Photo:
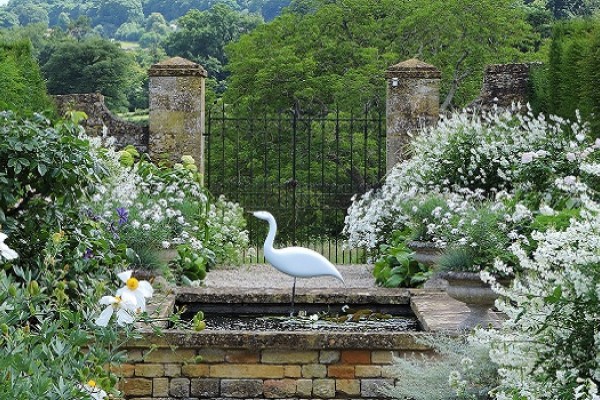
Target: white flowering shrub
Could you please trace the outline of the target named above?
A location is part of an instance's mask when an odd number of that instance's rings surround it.
[[[493,361],[498,364],[502,383],[500,389],[494,396],[498,399],[584,399],[595,400],[599,399],[597,384],[600,380],[600,259],[600,204],[584,197],[584,205],[577,218],[571,218],[569,226],[562,230],[552,228],[544,232],[533,232],[532,237],[538,244],[531,254],[526,245],[516,244],[511,248],[518,259],[519,270],[510,288],[495,284],[492,276],[484,273],[482,277],[494,284],[494,289],[502,296],[497,302],[498,309],[507,315],[508,319],[500,331],[477,331],[478,337],[492,346],[491,356]],[[499,263],[498,268],[510,270],[510,266]]]
[[[574,193],[565,193],[552,184],[558,179],[574,191],[578,190],[575,184],[585,171],[579,167],[600,147],[600,141],[591,142],[588,127],[580,121],[573,123],[557,117],[533,116],[531,112],[524,115],[510,111],[494,112],[480,116],[462,113],[441,119],[437,126],[427,129],[414,138],[410,146],[411,158],[400,163],[390,171],[383,186],[354,200],[348,211],[344,229],[350,247],[365,247],[373,251],[396,230],[412,230],[414,239],[434,241],[441,247],[458,244],[464,249],[482,249],[487,246],[473,239],[466,226],[476,227],[470,231],[481,233],[485,227],[477,216],[478,209],[494,210],[499,216],[492,237],[510,235],[512,242],[522,234],[519,230],[527,220],[531,220],[536,215],[523,215],[522,210],[539,214],[539,208],[548,206],[558,209],[577,206],[572,201]]]
[[[127,162],[123,163],[123,154],[132,155],[128,152],[117,152],[110,147],[101,147],[97,141],[95,159],[108,173],[84,208],[97,217],[112,221],[111,227],[116,235],[137,253],[139,266],[143,268],[155,268],[161,264],[158,254],[164,249],[186,246],[202,255],[206,268],[217,263],[236,263],[240,261],[243,250],[247,247],[248,239],[241,207],[223,198],[213,199],[208,192],[202,187],[199,174],[192,158],[188,156],[182,157],[183,164],[177,164],[172,168],[158,166],[143,160],[131,163],[130,157],[124,157]]]

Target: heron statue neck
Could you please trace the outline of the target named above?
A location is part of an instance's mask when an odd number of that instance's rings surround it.
[[[269,227],[269,231],[264,243],[264,251],[266,256],[273,253],[275,249],[274,248],[274,240],[276,235],[277,229],[277,224],[275,219],[272,215],[268,215],[266,220],[268,221]]]

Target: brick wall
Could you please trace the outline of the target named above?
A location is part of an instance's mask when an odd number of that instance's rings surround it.
[[[167,348],[148,349],[134,348],[129,350],[129,362],[121,366],[119,373],[123,376],[121,387],[127,399],[164,399],[265,398],[269,399],[306,398],[347,398],[364,399],[384,398],[378,391],[382,385],[395,383],[388,368],[394,357],[425,350],[411,341],[405,350],[375,349],[326,349],[295,349],[199,348],[181,346],[175,349]]]

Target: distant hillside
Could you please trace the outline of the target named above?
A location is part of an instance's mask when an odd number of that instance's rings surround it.
[[[47,24],[51,27],[58,26],[64,28],[84,17],[88,19],[92,28],[97,32],[107,37],[113,37],[114,33],[124,24],[129,24],[133,23],[143,25],[148,17],[153,13],[160,13],[168,21],[172,21],[186,14],[190,9],[206,10],[217,4],[222,3],[237,11],[260,14],[267,21],[271,20],[281,13],[282,9],[290,4],[290,0],[84,0],[75,2],[71,0],[0,0],[0,4],[7,3],[0,12],[0,28],[18,25],[23,26],[35,23],[42,23]]]

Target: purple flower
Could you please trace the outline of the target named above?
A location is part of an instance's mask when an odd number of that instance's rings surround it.
[[[128,219],[128,212],[125,208],[121,207],[118,207],[116,210],[117,214],[119,218],[118,223],[119,226],[124,224],[127,223]]]
[[[93,253],[92,249],[88,248],[87,248],[83,256],[84,259],[89,259],[93,258]]]

